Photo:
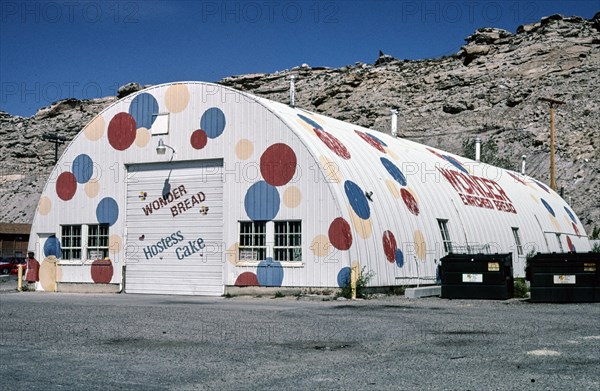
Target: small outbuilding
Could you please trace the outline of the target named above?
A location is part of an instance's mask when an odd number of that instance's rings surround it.
[[[159,85],[130,95],[112,104],[91,121],[70,144],[55,167],[40,198],[31,233],[29,247],[41,261],[39,290],[60,290],[61,284],[78,283],[115,284],[130,293],[221,295],[231,286],[337,287],[346,283],[353,265],[372,273],[371,286],[391,286],[435,282],[438,260],[448,253],[512,253],[515,275],[524,276],[525,256],[532,252],[590,251],[590,243],[578,218],[559,195],[535,179],[457,156],[437,149],[214,84],[197,82]]]

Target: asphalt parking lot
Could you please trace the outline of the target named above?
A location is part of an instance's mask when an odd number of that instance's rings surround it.
[[[599,389],[600,351],[600,304],[532,304],[522,300],[496,301],[428,299],[411,300],[396,296],[363,301],[320,301],[316,299],[235,297],[230,299],[180,296],[59,294],[2,292],[0,296],[0,376],[3,389],[20,390],[45,389],[278,389],[345,389]]]

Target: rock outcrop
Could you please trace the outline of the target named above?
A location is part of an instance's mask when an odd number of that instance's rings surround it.
[[[517,170],[521,155],[528,155],[528,173],[545,182],[549,179],[549,108],[539,98],[550,97],[567,102],[556,111],[557,182],[590,233],[593,225],[600,225],[600,95],[597,90],[600,83],[600,13],[590,20],[553,15],[532,24],[520,26],[515,33],[495,28],[481,28],[470,35],[459,52],[452,56],[423,60],[400,60],[381,52],[374,64],[358,63],[340,68],[312,67],[307,64],[277,73],[234,76],[220,80],[221,84],[281,102],[288,102],[289,75],[296,75],[296,105],[340,119],[389,133],[390,107],[399,110],[399,136],[461,154],[464,140],[480,136],[485,140],[494,140],[501,154],[512,159]],[[85,101],[65,100],[43,109],[29,119],[0,113],[0,133],[4,140],[0,149],[2,172],[0,179],[0,201],[5,208],[0,212],[0,222],[30,222],[41,188],[49,173],[54,159],[53,145],[41,140],[41,134],[50,131],[71,138],[98,112],[116,98]],[[119,95],[131,93],[139,86],[131,82]]]

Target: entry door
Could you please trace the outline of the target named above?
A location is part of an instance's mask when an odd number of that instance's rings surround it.
[[[214,161],[133,165],[128,167],[127,183],[126,240],[126,260],[125,289],[127,293],[202,295],[222,295],[224,291],[223,270],[223,196],[222,161]]]

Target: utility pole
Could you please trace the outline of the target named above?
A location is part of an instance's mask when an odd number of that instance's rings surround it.
[[[46,133],[42,135],[42,140],[48,141],[54,143],[54,151],[55,153],[54,162],[55,166],[57,164],[58,156],[58,147],[63,144],[67,141],[66,137],[53,134],[49,133]]]
[[[550,107],[550,127],[551,149],[550,176],[550,187],[554,190],[556,190],[555,169],[555,143],[554,120],[554,110],[555,106],[563,105],[566,102],[556,100],[552,98],[539,98],[540,101],[548,102]]]

